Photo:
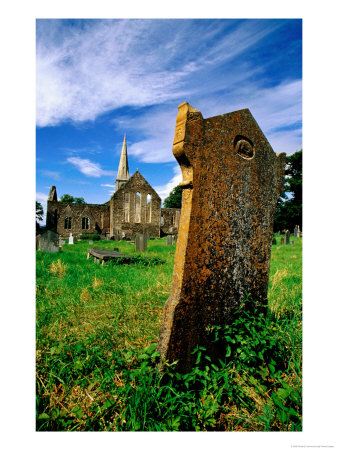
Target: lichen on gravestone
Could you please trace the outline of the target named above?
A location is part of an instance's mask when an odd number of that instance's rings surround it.
[[[231,321],[233,312],[241,305],[248,296],[266,305],[271,247],[273,235],[273,222],[277,201],[283,185],[285,154],[276,155],[248,109],[205,119],[200,112],[187,103],[182,103],[178,109],[173,147],[173,153],[182,170],[182,206],[171,291],[164,310],[157,348],[162,358],[171,362],[178,359],[178,370],[188,371],[194,363],[191,353],[197,345],[204,345],[212,355],[215,346],[208,340],[208,330],[213,326],[223,326]]]

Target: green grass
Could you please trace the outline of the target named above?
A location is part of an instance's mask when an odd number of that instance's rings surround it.
[[[109,262],[103,266],[86,259],[87,242],[77,242],[74,246],[65,245],[59,254],[37,253],[36,282],[36,310],[37,430],[181,430],[274,431],[301,430],[302,295],[301,239],[293,238],[295,246],[273,246],[270,271],[268,312],[265,316],[258,311],[241,310],[232,326],[214,330],[211,338],[224,341],[225,353],[223,361],[211,361],[203,348],[195,349],[196,365],[190,373],[182,375],[175,371],[175,365],[167,366],[159,374],[156,364],[158,356],[155,350],[164,304],[168,297],[171,283],[175,248],[162,239],[148,241],[148,265],[140,255],[139,260],[127,265],[120,265]],[[117,248],[123,253],[135,256],[134,245],[124,242],[99,241],[94,243],[101,249]]]

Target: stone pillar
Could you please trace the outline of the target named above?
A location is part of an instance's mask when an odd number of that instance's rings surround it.
[[[165,305],[157,348],[162,358],[170,361],[179,360],[178,369],[184,371],[191,369],[194,359],[190,354],[197,345],[205,345],[211,355],[214,349],[208,338],[208,329],[214,325],[222,326],[231,321],[233,311],[239,307],[248,294],[266,305],[271,247],[273,235],[273,222],[276,205],[282,187],[285,161],[285,154],[276,155],[248,109],[241,110],[203,120],[202,114],[187,103],[179,105],[173,148],[173,152],[182,170],[182,205],[173,277],[170,295]]]

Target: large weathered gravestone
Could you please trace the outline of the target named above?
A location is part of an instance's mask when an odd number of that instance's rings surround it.
[[[74,243],[72,233],[70,233],[69,240],[68,244],[69,243],[71,245],[75,244]]]
[[[285,242],[288,246],[290,242],[290,234],[289,230],[286,230],[285,235]]]
[[[179,106],[173,149],[173,153],[181,167],[183,180],[181,184],[183,188],[182,207],[171,292],[164,308],[164,313],[157,346],[162,358],[170,361],[179,360],[178,369],[183,371],[191,369],[194,360],[191,354],[196,345],[205,345],[211,354],[215,348],[208,340],[208,330],[214,325],[221,326],[231,321],[233,311],[250,295],[266,304],[270,257],[273,232],[273,222],[276,204],[282,187],[285,159],[285,154],[276,155],[248,109],[238,111],[203,120],[202,114],[185,102]]]
[[[171,245],[173,244],[173,240],[172,235],[167,235],[166,245],[167,243],[167,245]]]
[[[39,249],[42,251],[48,252],[50,253],[59,252],[60,249],[59,244],[59,235],[56,233],[50,230],[46,231],[48,232],[43,233],[40,237]]]
[[[147,249],[147,240],[145,235],[138,233],[137,232],[135,239],[135,248],[136,252],[145,252]]]

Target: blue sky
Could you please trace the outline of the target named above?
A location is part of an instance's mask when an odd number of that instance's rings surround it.
[[[249,108],[275,151],[290,154],[302,148],[302,21],[297,19],[216,19],[199,19],[70,20],[42,19],[36,21],[36,124],[36,197],[45,207],[50,185],[56,185],[59,197],[65,193],[84,198],[89,203],[105,203],[113,192],[123,137],[126,132],[130,173],[134,173],[137,168],[164,199],[181,178],[179,167],[171,153],[178,105],[186,100],[206,118],[244,108]]]

